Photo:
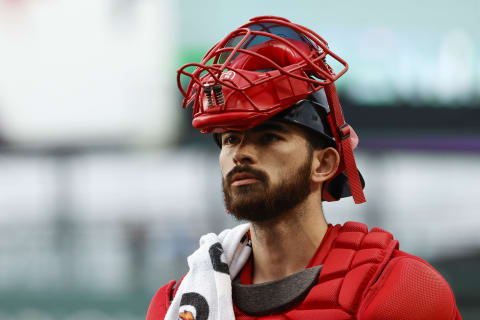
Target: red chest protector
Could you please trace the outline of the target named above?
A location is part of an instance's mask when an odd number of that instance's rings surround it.
[[[318,283],[310,291],[304,300],[298,305],[286,313],[261,317],[248,316],[235,308],[236,318],[241,320],[254,319],[342,319],[353,319],[359,306],[362,296],[367,288],[376,280],[386,264],[390,259],[394,250],[398,248],[398,241],[394,240],[391,234],[379,228],[373,228],[369,233],[366,224],[351,222],[347,222],[342,227],[338,225],[330,229],[316,255],[312,260],[308,267],[323,264]]]
[[[398,241],[394,240],[392,234],[379,228],[374,228],[369,231],[365,224],[354,222],[348,222],[341,226],[330,227],[314,257],[307,267],[323,264],[317,284],[313,286],[303,301],[284,313],[266,316],[253,316],[247,315],[234,306],[236,319],[242,320],[259,319],[271,320],[342,319],[461,319],[455,304],[453,293],[441,275],[424,261],[419,258],[409,255],[398,250]],[[157,292],[148,311],[147,320],[158,320],[163,319],[174,295],[175,281],[171,281]],[[248,284],[251,279],[251,270],[247,264],[240,276],[242,282]]]

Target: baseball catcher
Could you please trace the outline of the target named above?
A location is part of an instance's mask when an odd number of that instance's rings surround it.
[[[326,223],[321,203],[352,197],[355,203],[366,202],[363,191],[365,182],[356,165],[353,152],[358,143],[358,136],[344,118],[334,82],[349,69],[345,61],[329,49],[327,42],[313,31],[279,17],[263,16],[254,18],[229,34],[210,49],[200,63],[188,63],[179,69],[177,81],[184,98],[182,106],[193,110],[193,126],[203,133],[211,134],[220,151],[219,159],[226,210],[232,215],[248,222],[216,234],[210,233],[200,238],[200,247],[188,259],[189,271],[178,283],[171,281],[161,288],[153,298],[147,314],[147,320],[170,319],[222,320],[245,319],[426,319],[448,320],[461,319],[452,291],[443,277],[424,260],[399,250],[399,244],[389,232],[377,227],[370,229],[363,223],[351,222],[336,226]]]

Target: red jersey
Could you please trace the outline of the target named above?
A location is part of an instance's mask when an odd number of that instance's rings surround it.
[[[302,300],[287,309],[275,314],[249,314],[247,310],[242,310],[234,303],[235,319],[247,320],[262,319],[276,320],[317,319],[420,319],[456,320],[461,318],[456,305],[454,296],[447,282],[435,269],[422,259],[398,250],[398,243],[391,234],[379,228],[373,228],[369,233],[365,224],[349,222],[344,225],[330,226],[319,247],[306,268],[323,265],[318,280]],[[163,319],[176,291],[174,288],[175,282],[171,281],[157,292],[150,305],[146,320],[158,320]],[[252,284],[252,262],[248,261],[240,273],[239,279],[242,284]]]

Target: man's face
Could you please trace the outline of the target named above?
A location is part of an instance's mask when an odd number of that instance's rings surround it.
[[[270,220],[283,214],[305,200],[310,193],[310,181],[313,150],[307,142],[305,132],[297,126],[273,121],[268,121],[247,131],[233,131],[221,134],[222,149],[220,155],[220,163],[222,174],[222,181],[226,208],[238,219],[258,222]]]

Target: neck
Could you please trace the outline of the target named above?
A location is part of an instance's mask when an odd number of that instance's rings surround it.
[[[328,228],[328,226],[324,218],[320,200],[316,197],[310,197],[293,209],[277,218],[266,222],[258,223],[253,222],[251,228],[251,236],[253,252],[253,283],[260,283],[282,279],[287,276],[305,269],[319,246]]]

